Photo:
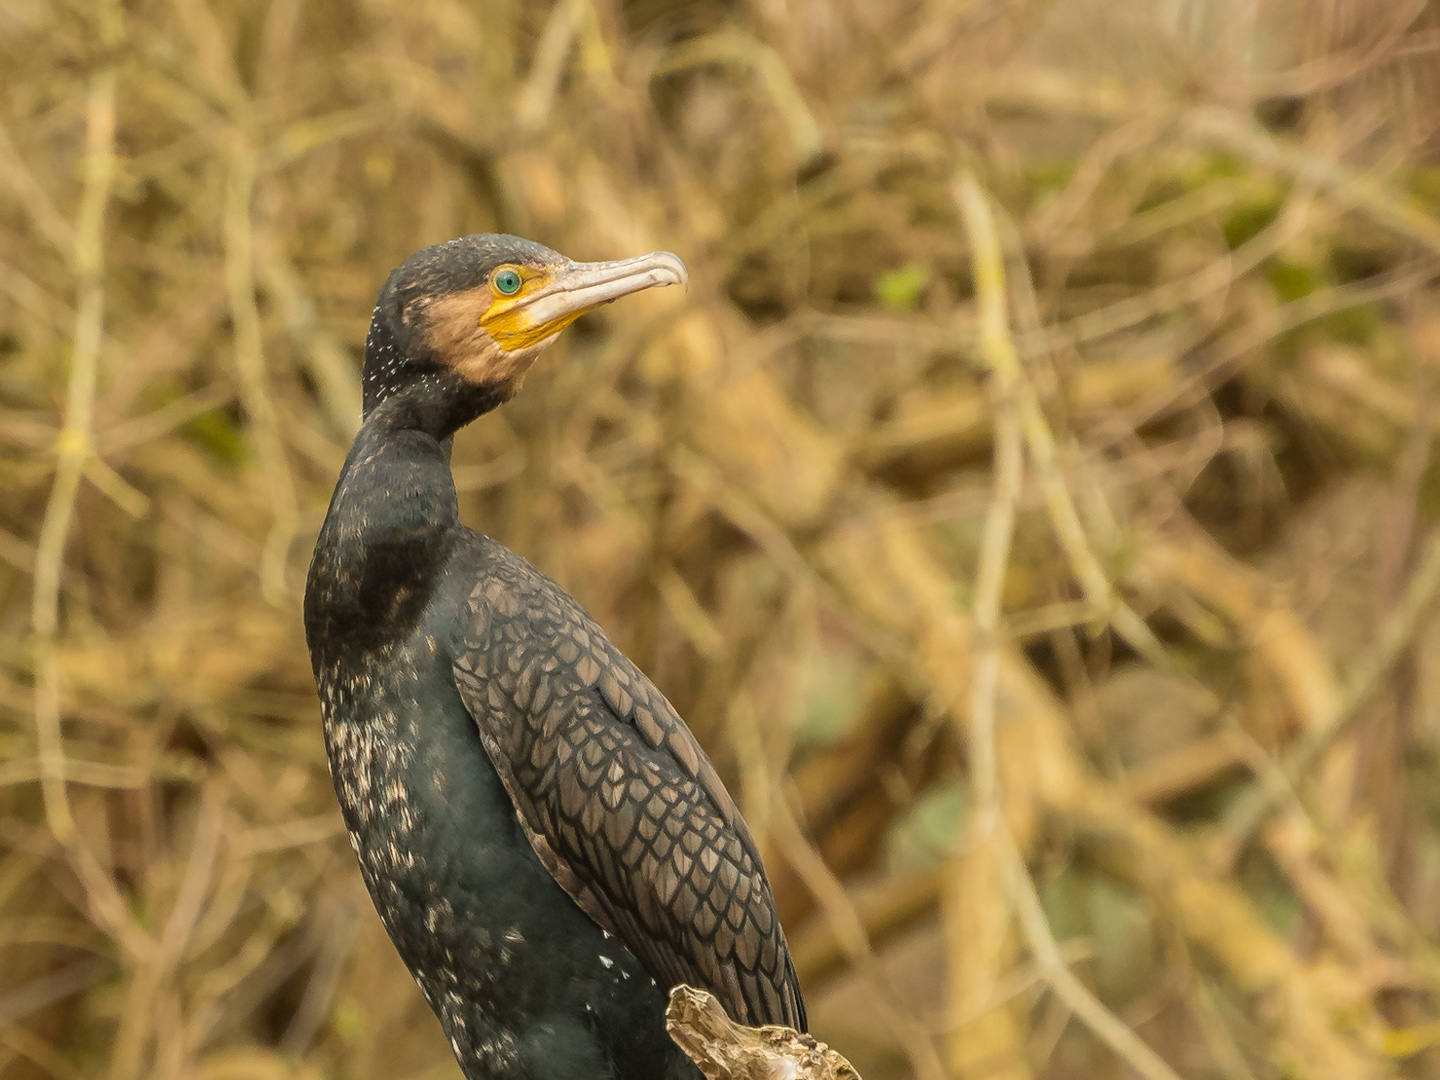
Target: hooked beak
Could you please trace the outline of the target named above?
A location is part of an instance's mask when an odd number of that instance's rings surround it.
[[[688,274],[682,261],[670,252],[659,251],[628,259],[593,263],[564,262],[551,271],[548,281],[518,297],[511,304],[497,304],[481,322],[503,350],[511,351],[535,344],[556,334],[585,313],[621,297],[655,287],[678,284],[688,288]]]

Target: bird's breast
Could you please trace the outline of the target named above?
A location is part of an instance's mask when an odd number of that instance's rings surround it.
[[[349,830],[378,870],[399,874],[435,868],[418,866],[421,860],[438,857],[458,866],[477,863],[489,844],[504,834],[509,819],[508,802],[449,677],[448,662],[439,656],[433,638],[422,635],[400,647],[365,654],[355,663],[340,662],[322,677],[322,708],[326,746],[337,793]]]

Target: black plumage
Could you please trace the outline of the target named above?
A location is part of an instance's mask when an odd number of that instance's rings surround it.
[[[708,759],[666,699],[562,589],[518,555],[460,524],[448,454],[453,431],[511,397],[540,350],[582,311],[639,289],[684,281],[683,265],[665,252],[607,264],[578,264],[518,237],[472,236],[417,253],[390,277],[378,301],[365,349],[365,419],[342,471],[306,582],[305,621],[335,787],[368,887],[392,939],[442,1023],[462,1068],[471,1080],[695,1077],[697,1073],[663,1031],[664,990],[681,981],[712,990],[737,1021],[806,1026],[802,997],[755,844]]]

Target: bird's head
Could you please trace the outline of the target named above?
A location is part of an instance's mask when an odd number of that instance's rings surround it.
[[[367,344],[364,374],[365,415],[393,397],[428,420],[419,426],[443,428],[442,435],[513,396],[539,353],[579,316],[617,298],[657,286],[689,283],[684,263],[668,251],[608,262],[577,263],[537,243],[509,235],[476,234],[420,250],[392,273],[378,299]]]

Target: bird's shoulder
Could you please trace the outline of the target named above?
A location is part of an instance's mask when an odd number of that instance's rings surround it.
[[[699,784],[721,818],[729,825],[745,828],[734,803],[696,739],[666,697],[611,640],[573,597],[526,559],[484,535],[472,534],[465,571],[469,587],[461,619],[462,635],[455,661],[457,674],[484,681],[491,697],[504,700],[505,709],[516,708],[538,723],[530,727],[533,735],[554,738],[557,726],[580,699],[597,697],[606,706],[604,719],[619,721],[638,735],[647,746],[672,760],[682,773]]]

